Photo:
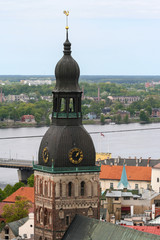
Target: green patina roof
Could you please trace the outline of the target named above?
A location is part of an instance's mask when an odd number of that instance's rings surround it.
[[[12,231],[15,236],[18,236],[19,234],[19,227],[23,225],[29,218],[30,217],[27,217],[23,218],[19,220],[12,222],[11,222],[7,224]]]
[[[121,178],[119,183],[118,184],[118,188],[122,188],[120,189],[126,188],[130,188],[130,185],[129,185],[126,172],[125,165],[123,165],[123,168]]]
[[[63,240],[160,240],[160,236],[142,232],[132,229],[118,225],[113,224],[82,216],[78,215],[76,215],[66,232],[62,239]]]
[[[79,166],[75,167],[58,167],[54,168],[54,166],[50,167],[38,165],[35,165],[33,162],[33,169],[36,170],[45,172],[58,174],[59,173],[70,173],[87,172],[100,172],[101,170],[100,166],[87,166],[77,167]]]

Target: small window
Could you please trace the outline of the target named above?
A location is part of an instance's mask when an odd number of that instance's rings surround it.
[[[9,228],[7,228],[9,227],[5,228],[5,234],[9,234]]]
[[[27,238],[27,234],[23,234],[23,237],[26,238]]]
[[[138,189],[138,184],[135,184],[135,189]]]
[[[33,225],[30,225],[30,227],[33,227]]]
[[[81,183],[81,196],[84,196],[85,190],[85,182],[83,180]]]
[[[70,223],[70,217],[68,216],[66,216],[66,225],[68,226]]]
[[[113,189],[113,183],[110,183],[110,189]]]
[[[147,190],[150,190],[150,184],[147,184]]]
[[[72,182],[69,182],[68,185],[68,196],[72,196]]]
[[[157,182],[159,182],[159,178],[157,178]]]
[[[160,207],[160,200],[154,200],[154,203],[156,207]]]
[[[124,200],[130,200],[130,197],[124,197]]]
[[[119,197],[115,197],[115,201],[118,201],[119,199]]]

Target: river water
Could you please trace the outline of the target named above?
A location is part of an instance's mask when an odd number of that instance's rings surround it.
[[[113,157],[118,157],[118,156],[127,158],[129,157],[146,158],[150,157],[154,159],[160,159],[160,123],[151,124],[147,124],[143,125],[138,123],[132,124],[116,125],[84,125],[87,131],[92,133],[91,136],[93,140],[95,146],[96,152],[111,152]],[[12,158],[28,160],[37,160],[37,158],[41,137],[37,138],[28,138],[5,140],[0,140],[0,158]],[[20,128],[0,129],[0,138],[10,137],[31,136],[44,135],[48,128],[44,127],[38,128],[33,127],[29,128]],[[14,183],[18,181],[17,170],[13,169],[0,168],[0,187],[4,187],[8,183],[13,185]],[[103,133],[103,137],[101,133]]]

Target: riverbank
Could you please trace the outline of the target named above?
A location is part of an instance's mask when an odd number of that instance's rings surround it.
[[[131,118],[127,123],[123,121],[122,121],[118,123],[109,121],[111,122],[109,122],[106,118],[104,123],[101,122],[100,119],[86,120],[84,120],[82,121],[83,125],[101,125],[118,124],[118,125],[125,124],[136,123],[145,124],[156,123],[160,123],[160,118],[151,118],[149,122],[142,122],[137,118]],[[16,128],[33,127],[41,127],[50,126],[48,125],[47,125],[43,122],[37,124],[36,122],[32,122],[26,123],[28,122],[12,121],[0,121],[0,129],[12,128]]]

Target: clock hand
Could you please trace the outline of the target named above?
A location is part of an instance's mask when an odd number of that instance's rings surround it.
[[[76,155],[77,158],[79,156],[79,152],[77,152]]]

